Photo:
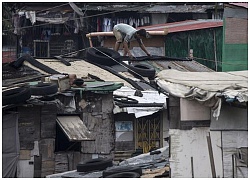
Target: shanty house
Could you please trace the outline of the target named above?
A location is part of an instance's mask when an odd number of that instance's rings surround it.
[[[77,164],[84,159],[91,159],[94,157],[114,157],[114,151],[115,145],[114,140],[115,135],[113,131],[114,127],[113,114],[113,91],[123,86],[123,83],[90,81],[85,83],[84,87],[69,87],[69,78],[62,78],[58,83],[59,87],[57,93],[48,96],[39,94],[33,95],[25,102],[18,104],[4,104],[3,109],[3,177],[44,177],[50,174],[62,172],[75,169]],[[28,72],[36,73],[34,69],[27,67],[25,68],[31,70],[20,74],[26,75],[26,77],[5,80],[3,85],[8,88],[24,85],[21,82],[27,82],[30,87],[36,85],[39,80],[35,81],[27,77]],[[39,78],[38,74],[46,75],[45,71],[40,70],[36,68],[38,71],[35,79]],[[99,74],[105,74],[104,70],[96,68]],[[14,74],[18,74],[19,71],[12,71]],[[65,76],[54,70],[61,76]],[[112,80],[112,74],[108,75]],[[59,76],[54,73],[53,77]],[[34,58],[32,62],[37,62]],[[47,66],[46,70],[51,69]],[[53,80],[52,76],[48,76]],[[9,69],[9,76],[11,72]],[[40,81],[42,76],[40,75]]]
[[[219,177],[223,178],[248,177],[248,92],[248,71],[216,72],[183,72],[170,69],[164,70],[157,74],[156,82],[162,88],[169,92],[169,99],[170,125],[169,129],[170,143],[170,177],[175,178],[204,178]]]
[[[146,2],[142,3],[138,2],[122,3],[100,3],[90,2],[64,3],[52,2],[54,3],[24,2],[16,3],[6,2],[3,5],[3,55],[3,62],[8,62],[13,61],[17,58],[26,53],[30,54],[35,57],[52,57],[60,55],[69,54],[78,50],[82,50],[90,45],[85,37],[86,34],[92,32],[107,32],[112,31],[113,26],[118,23],[126,23],[138,28],[138,27],[182,21],[186,20],[209,19],[221,19],[223,12],[222,3],[204,3],[200,4],[194,3],[159,3]],[[95,46],[101,45],[101,39],[96,37],[92,39]]]

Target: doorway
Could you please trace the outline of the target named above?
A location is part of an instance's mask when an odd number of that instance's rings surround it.
[[[138,149],[141,148],[143,149],[143,153],[146,153],[151,151],[152,150],[160,148],[162,145],[162,131],[161,114],[162,113],[158,112],[152,115],[143,117],[137,119],[136,124],[136,130],[137,128],[136,135],[136,146]]]

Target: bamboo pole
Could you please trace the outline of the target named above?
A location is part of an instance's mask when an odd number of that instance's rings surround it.
[[[88,38],[92,36],[92,37],[95,36],[114,36],[113,32],[94,32],[86,34],[87,39]],[[168,34],[168,30],[166,29],[163,30],[165,31],[146,31],[150,34],[148,35],[166,35]]]

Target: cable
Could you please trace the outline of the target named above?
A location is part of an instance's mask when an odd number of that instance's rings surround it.
[[[38,13],[49,10],[53,9],[64,6],[69,4],[70,3],[65,3],[67,4],[64,4],[52,7],[53,8],[49,8],[42,10],[35,12]],[[4,19],[1,21],[9,21],[13,19],[11,19]]]
[[[100,16],[108,14],[117,13],[115,12],[120,12],[121,10],[115,10],[117,11],[108,12],[100,14],[93,15],[89,16],[81,17],[81,18],[85,19],[93,17]],[[132,10],[138,10],[145,7],[149,6],[151,5],[145,5],[143,6],[139,6],[125,9],[127,10],[125,11]],[[19,30],[33,27],[43,26],[45,25],[49,25],[52,23],[46,23],[44,24],[36,25],[23,27],[18,29],[21,29]],[[66,22],[81,19],[79,18],[76,18],[72,19],[65,21]],[[4,32],[12,30],[16,29],[15,28],[11,28],[7,30],[1,30]],[[123,12],[125,10],[123,9],[122,9]]]

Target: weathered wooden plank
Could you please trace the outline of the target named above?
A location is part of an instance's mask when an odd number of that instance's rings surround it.
[[[41,176],[43,178],[47,176],[48,175],[54,174],[55,172],[55,161],[53,160],[45,160],[47,161],[42,161],[42,165]]]
[[[41,138],[55,138],[56,136],[56,124],[57,112],[57,108],[55,104],[47,104],[41,107]]]
[[[57,119],[57,121],[59,125],[67,137],[68,137],[69,141],[85,141],[94,140],[94,136],[92,136],[91,132],[90,132],[81,119],[77,116],[58,116]]]
[[[39,147],[40,153],[42,156],[42,161],[53,160],[54,160],[55,143],[55,139],[51,139],[53,138],[49,139],[41,139],[39,142]]]
[[[18,107],[19,118],[18,119],[18,126],[20,143],[20,147],[21,149],[32,150],[34,147],[34,141],[40,139],[40,107],[38,106],[25,107],[19,106],[21,107]]]
[[[31,151],[29,150],[20,150],[19,160],[30,160],[31,156]]]
[[[68,165],[68,163],[67,152],[61,152],[59,153],[55,153],[55,173],[59,173],[68,171],[69,170]]]
[[[91,132],[93,136],[94,138],[95,136],[95,141],[86,141],[82,142],[82,151],[83,153],[110,154],[112,150],[113,151],[114,151],[115,145],[115,140],[114,142],[115,137],[114,130],[114,121],[111,114],[106,116],[107,118],[103,119],[101,115],[101,117],[97,116],[93,116],[90,114],[88,114],[87,121],[87,127]]]

